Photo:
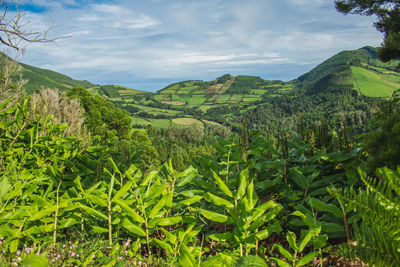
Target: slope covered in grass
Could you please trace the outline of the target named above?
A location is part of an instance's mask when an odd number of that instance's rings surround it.
[[[395,81],[395,80],[400,78],[400,76],[392,75],[383,75],[375,71],[366,69],[361,67],[351,66],[351,69],[353,77],[354,86],[363,94],[367,96],[376,97],[390,97],[396,89],[400,89],[400,83]]]

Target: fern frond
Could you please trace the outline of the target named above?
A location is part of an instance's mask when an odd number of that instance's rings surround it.
[[[395,171],[385,168],[376,170],[380,179],[367,177],[365,173],[359,170],[360,177],[366,187],[366,190],[355,190],[351,188],[340,190],[333,188],[329,190],[331,194],[340,200],[356,212],[360,214],[362,219],[361,226],[354,224],[354,238],[356,241],[356,245],[344,245],[341,251],[343,255],[353,259],[357,258],[368,264],[378,266],[398,266],[400,259],[400,174],[400,168]]]

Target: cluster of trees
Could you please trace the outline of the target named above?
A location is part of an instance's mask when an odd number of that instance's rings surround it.
[[[231,86],[226,92],[226,93],[235,94],[250,94],[252,89],[255,89],[259,87],[264,82],[260,77],[248,76],[237,76],[234,82]]]
[[[377,17],[377,21],[374,24],[377,30],[384,34],[383,44],[378,53],[379,58],[383,61],[386,62],[391,60],[400,58],[400,3],[395,0],[373,0],[369,1],[361,0],[335,0],[336,10],[345,14],[357,14],[370,16],[373,15]]]
[[[111,98],[115,98],[120,97],[120,93],[119,92],[118,87],[117,87],[113,85],[106,85],[104,86],[100,86],[100,89],[99,87],[98,91],[100,95],[105,95]]]

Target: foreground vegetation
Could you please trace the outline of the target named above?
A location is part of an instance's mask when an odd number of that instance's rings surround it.
[[[64,105],[74,105],[74,97],[80,96],[82,103],[92,103],[90,107],[82,105],[86,119],[85,127],[76,127],[77,118],[68,124],[59,123],[65,115],[46,114],[37,95],[22,99],[18,104],[10,106],[11,98],[0,105],[1,174],[0,209],[1,262],[39,266],[54,265],[142,265],[221,266],[264,266],[270,265],[289,266],[346,264],[340,256],[382,266],[394,266],[399,260],[398,248],[400,170],[393,170],[399,162],[395,160],[385,169],[385,158],[373,148],[384,148],[383,135],[396,135],[399,113],[396,97],[382,108],[380,115],[386,131],[373,130],[364,149],[360,144],[321,127],[314,132],[310,129],[299,127],[299,131],[289,138],[281,138],[275,144],[254,131],[250,131],[244,122],[240,133],[224,138],[217,137],[214,144],[215,154],[193,157],[192,164],[181,171],[175,170],[171,161],[141,169],[136,168],[148,159],[149,148],[135,146],[139,153],[120,161],[124,146],[119,147],[116,143],[133,144],[138,135],[122,124],[116,124],[110,119],[105,128],[91,122],[90,118],[102,118],[95,109],[103,104],[80,89],[76,88],[70,92],[70,101],[61,97],[58,101]],[[398,154],[398,147],[393,147],[387,157]],[[42,92],[41,100],[51,96]],[[95,137],[84,131],[86,126]]]

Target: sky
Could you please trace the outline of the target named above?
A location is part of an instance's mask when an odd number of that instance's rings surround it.
[[[116,84],[148,91],[157,91],[174,82],[186,80],[212,80],[226,73],[234,75],[255,75],[265,79],[289,81],[296,78],[340,51],[356,49],[367,45],[379,46],[383,36],[372,26],[374,18],[355,15],[343,15],[335,10],[333,0],[110,0],[25,0],[25,18],[29,23],[26,27],[36,30],[42,30],[49,26],[52,19],[56,25],[50,32],[49,38],[61,37],[52,43],[27,44],[21,62],[63,73],[75,79],[86,80],[96,84]]]

